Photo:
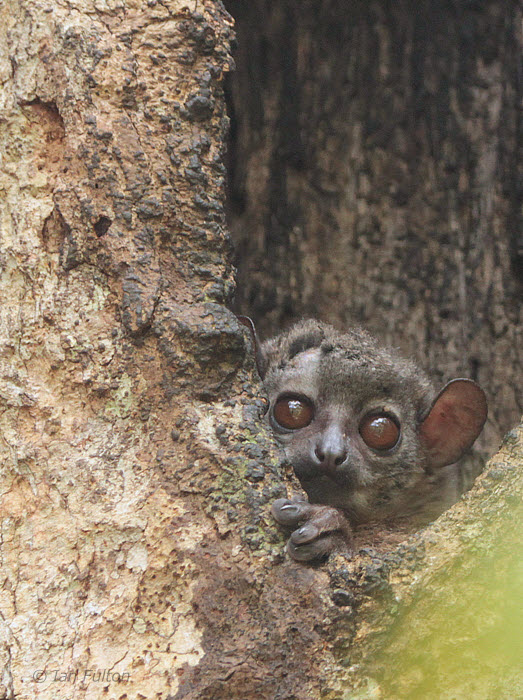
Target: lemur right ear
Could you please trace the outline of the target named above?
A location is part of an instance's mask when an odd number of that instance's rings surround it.
[[[486,397],[481,387],[471,380],[465,379],[456,379],[449,382],[440,392],[434,401],[430,411],[421,425],[420,430],[421,440],[426,450],[432,467],[440,467],[453,463],[459,459],[462,455],[473,443],[481,431],[486,420],[488,411]]]
[[[264,354],[255,328],[254,323],[250,317],[240,315],[237,317],[240,323],[241,323],[249,329],[254,348],[256,365],[261,379],[264,379],[267,369],[267,359]]]

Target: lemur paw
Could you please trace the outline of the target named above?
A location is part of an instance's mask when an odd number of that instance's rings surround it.
[[[295,561],[308,562],[325,557],[334,551],[348,551],[351,531],[350,525],[340,510],[328,506],[314,505],[304,501],[297,501],[285,499],[278,499],[272,506],[272,515],[279,524],[287,528],[295,528],[288,541],[286,547],[289,554]]]

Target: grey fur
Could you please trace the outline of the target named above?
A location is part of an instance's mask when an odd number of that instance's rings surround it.
[[[263,343],[260,350],[264,369],[264,384],[270,403],[267,419],[309,497],[309,502],[341,511],[351,524],[394,518],[408,518],[417,523],[428,522],[458,499],[461,480],[460,466],[455,464],[432,469],[429,449],[423,443],[420,430],[433,405],[436,393],[427,375],[414,363],[381,346],[364,330],[357,327],[343,333],[325,323],[308,319],[297,324],[287,331]],[[397,445],[387,453],[379,453],[367,447],[359,432],[360,422],[365,415],[382,411],[397,417],[402,434]],[[314,419],[309,425],[298,430],[285,430],[274,420],[273,411],[276,400],[285,393],[305,395],[315,407]],[[317,447],[335,444],[342,450],[344,461],[342,465],[319,463]],[[330,547],[328,543],[310,556],[298,556],[299,547],[290,550],[295,559],[307,559],[326,553]],[[310,528],[300,528],[301,536],[293,535],[295,543],[305,538],[307,547],[314,538],[307,539]],[[272,511],[280,523],[286,518],[282,503]],[[314,509],[300,521],[319,517]],[[475,385],[479,403],[484,393]],[[317,538],[326,534],[320,531]],[[324,508],[321,517],[325,520]]]

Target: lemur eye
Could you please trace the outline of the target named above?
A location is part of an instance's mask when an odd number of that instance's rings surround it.
[[[306,397],[298,395],[284,395],[277,400],[273,410],[273,416],[277,424],[284,428],[292,430],[300,429],[309,425],[313,418],[314,412],[313,405]]]
[[[360,424],[359,431],[365,443],[374,450],[381,451],[386,451],[392,449],[398,442],[400,435],[400,430],[398,425],[390,416],[383,414],[370,414],[364,418]]]

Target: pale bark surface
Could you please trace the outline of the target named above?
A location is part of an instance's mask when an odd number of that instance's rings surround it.
[[[27,0],[3,3],[0,33],[0,435],[0,584],[0,697],[10,700],[175,698],[179,700],[339,698],[383,682],[371,666],[356,678],[346,678],[346,665],[368,662],[365,628],[380,604],[371,591],[391,586],[403,596],[413,571],[402,573],[359,557],[352,562],[335,558],[328,567],[303,567],[283,559],[283,541],[268,516],[270,502],[284,493],[284,469],[260,420],[263,408],[243,330],[226,307],[234,287],[224,217],[224,145],[227,123],[221,86],[230,62],[231,21],[219,2],[100,2],[85,0],[63,3]],[[376,557],[403,572],[403,550]],[[498,488],[508,499],[514,484],[502,477]],[[451,552],[435,552],[444,566]]]
[[[212,698],[243,663],[250,676],[242,634],[256,635],[267,624],[272,631],[281,612],[268,610],[255,629],[248,618],[259,610],[255,567],[267,567],[266,554],[271,547],[257,535],[265,519],[264,474],[276,463],[262,443],[255,445],[259,411],[244,373],[235,377],[245,354],[243,331],[223,305],[233,287],[222,204],[224,185],[223,144],[227,122],[222,94],[223,73],[230,68],[229,45],[231,21],[219,3],[89,2],[27,2],[2,5],[0,70],[1,190],[1,453],[1,696],[7,698],[166,698],[205,694],[201,688],[210,685]],[[204,679],[181,691],[190,671],[205,659]],[[272,646],[280,656],[282,644],[275,640]]]

